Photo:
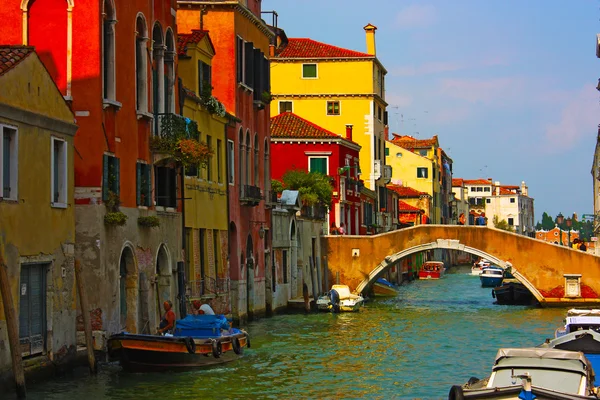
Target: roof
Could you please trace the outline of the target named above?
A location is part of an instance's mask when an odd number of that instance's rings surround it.
[[[465,180],[467,179],[463,180],[463,181],[465,185],[491,185],[492,183],[492,181],[491,180],[483,179]]]
[[[423,212],[423,210],[413,206],[403,201],[399,200],[398,203],[398,211],[401,212]]]
[[[453,178],[452,181],[452,186],[455,187],[462,187],[464,184],[464,180],[461,178]]]
[[[417,198],[421,196],[425,195],[429,196],[429,194],[425,192],[421,192],[415,189],[408,187],[397,185],[387,185],[387,188],[394,191],[399,194],[400,197],[411,198]]]
[[[186,55],[187,45],[190,43],[198,44],[205,37],[207,37],[214,54],[215,53],[215,49],[210,38],[209,32],[205,30],[192,30],[192,32],[186,34],[178,33],[177,42],[177,54],[181,56],[182,55]]]
[[[341,139],[349,143],[357,144],[354,142],[346,139],[299,116],[291,112],[285,112],[271,118],[271,123],[270,128],[271,134],[271,138],[300,138],[323,139]]]
[[[0,75],[2,75],[10,70],[35,51],[32,46],[27,46],[17,45],[13,46],[9,45],[0,45]]]
[[[193,90],[185,86],[183,86],[183,90],[186,96],[187,97],[191,99],[197,101],[195,102],[201,103],[202,100],[200,98]]]
[[[374,56],[367,53],[360,52],[339,47],[320,42],[307,38],[289,38],[287,45],[278,51],[275,58],[306,58],[310,59],[319,58],[374,58]]]
[[[409,135],[399,135],[394,133],[391,143],[407,149],[426,148],[430,148],[434,146],[438,145],[438,136],[436,135],[429,139],[418,139],[413,137]]]

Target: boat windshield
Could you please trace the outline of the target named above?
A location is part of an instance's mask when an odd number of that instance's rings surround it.
[[[567,393],[577,394],[580,388],[582,377],[581,373],[569,371],[551,370],[547,369],[522,367],[523,368],[516,368],[500,369],[496,371],[493,377],[488,384],[488,387],[499,387],[519,385],[522,382],[517,378],[513,378],[513,376],[529,373],[532,379],[532,385],[534,386]]]

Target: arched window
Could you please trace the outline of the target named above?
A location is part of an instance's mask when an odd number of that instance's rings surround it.
[[[146,20],[143,14],[139,13],[136,20],[136,44],[135,48],[136,84],[136,108],[138,112],[147,113],[148,111],[147,65],[146,46],[148,39],[148,33]]]
[[[259,172],[259,148],[258,133],[255,133],[254,138],[254,186],[260,187],[259,179],[260,181]]]
[[[246,174],[245,181],[248,186],[252,180],[251,179],[252,168],[251,167],[251,157],[252,153],[251,138],[251,134],[249,129],[247,129],[246,134],[246,159],[245,172]]]
[[[153,102],[152,108],[154,114],[163,114],[165,111],[165,102],[164,98],[165,90],[165,74],[164,53],[165,47],[164,45],[162,27],[157,21],[153,28],[152,35],[153,45],[152,43],[153,51],[152,78]]]
[[[175,109],[175,98],[174,94],[175,76],[175,68],[174,64],[175,56],[175,51],[174,36],[170,26],[166,32],[165,41],[166,49],[164,61],[165,65],[165,96],[164,94],[165,102],[165,113],[173,113]]]
[[[242,194],[244,193],[245,177],[246,177],[244,169],[245,163],[244,159],[245,155],[244,146],[244,140],[243,129],[244,128],[240,127],[239,132],[238,145],[239,143],[239,160],[238,158],[239,165],[240,189]]]
[[[102,40],[102,59],[103,81],[103,98],[107,100],[116,100],[115,58],[115,36],[116,12],[113,0],[104,0],[103,6]]]
[[[265,193],[267,193],[271,190],[270,179],[270,172],[269,149],[269,140],[265,137],[264,144],[264,163],[263,167],[264,181],[264,189]]]

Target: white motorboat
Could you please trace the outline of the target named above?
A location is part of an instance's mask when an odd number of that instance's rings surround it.
[[[359,295],[351,293],[349,287],[346,285],[333,285],[329,294],[331,304],[331,308],[333,312],[349,312],[358,311],[364,303],[364,298]]]
[[[555,332],[555,337],[557,338],[576,331],[587,330],[592,330],[600,333],[600,309],[575,309],[568,309],[565,322],[565,326],[557,328]]]
[[[471,275],[475,276],[479,276],[483,270],[484,268],[489,267],[491,266],[491,262],[487,260],[482,258],[478,262],[474,263],[474,264],[471,270]]]

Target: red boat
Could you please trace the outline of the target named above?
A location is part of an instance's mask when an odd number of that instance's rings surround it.
[[[418,274],[420,279],[439,279],[443,277],[445,270],[444,263],[440,261],[427,261],[422,265]]]

